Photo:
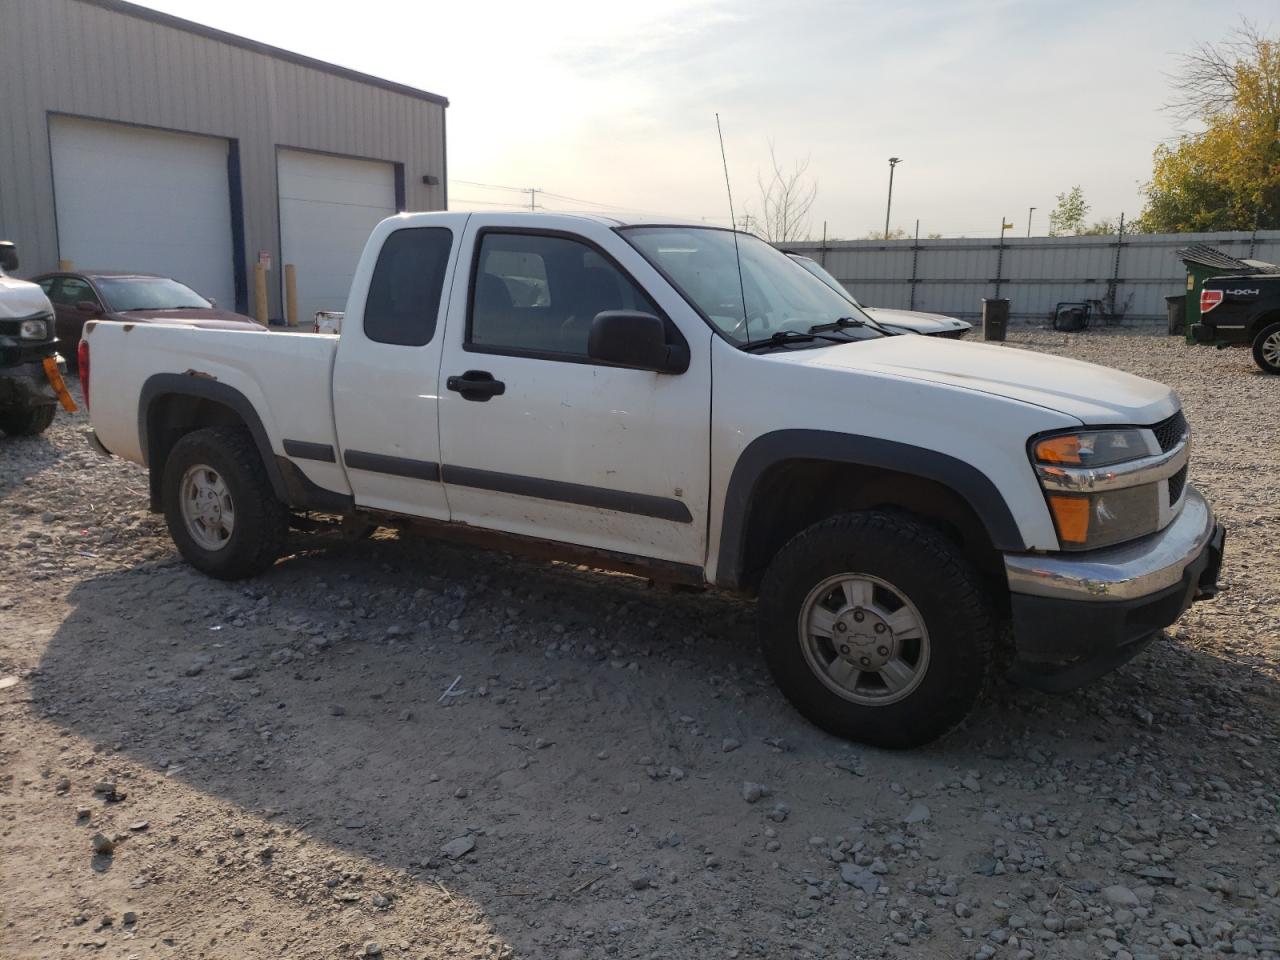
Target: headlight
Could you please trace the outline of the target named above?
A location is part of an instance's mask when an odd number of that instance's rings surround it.
[[[21,339],[28,340],[43,340],[48,339],[48,322],[43,319],[29,319],[24,321],[20,325],[19,334]]]
[[[1030,444],[1030,453],[1063,550],[1084,550],[1121,543],[1157,531],[1169,509],[1162,507],[1162,498],[1167,499],[1167,479],[1185,465],[1187,458],[1185,444],[1163,453],[1151,429],[1123,428],[1107,430],[1083,430],[1036,439]]]
[[[1099,467],[1112,465],[1148,456],[1152,451],[1145,436],[1151,432],[1137,429],[1078,432],[1048,437],[1035,442],[1032,447],[1032,457],[1038,464],[1069,466]]]

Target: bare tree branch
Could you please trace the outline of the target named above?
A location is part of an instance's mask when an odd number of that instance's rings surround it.
[[[1169,77],[1175,92],[1173,99],[1164,105],[1182,124],[1192,120],[1207,120],[1232,108],[1239,91],[1239,66],[1255,60],[1261,45],[1267,42],[1267,38],[1254,23],[1242,17],[1240,25],[1224,41],[1199,44],[1192,52],[1179,55],[1177,73]]]
[[[796,161],[790,170],[785,170],[777,158],[774,142],[769,140],[771,174],[767,177],[762,174],[758,175],[758,185],[761,207],[760,217],[747,217],[763,231],[766,240],[773,243],[786,243],[807,237],[809,225],[809,214],[817,194],[817,182],[808,177],[809,157]]]

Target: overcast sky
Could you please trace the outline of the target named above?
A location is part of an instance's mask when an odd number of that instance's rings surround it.
[[[893,225],[948,235],[996,233],[1003,214],[1025,232],[1029,207],[1036,207],[1032,231],[1043,234],[1056,194],[1080,184],[1096,218],[1138,214],[1153,147],[1175,133],[1173,117],[1162,110],[1175,55],[1195,42],[1224,34],[1243,14],[1271,30],[1280,25],[1275,0],[885,0],[776,0],[603,2],[504,0],[290,2],[255,0],[147,0],[146,5],[262,41],[447,96],[451,208],[489,209],[491,203],[528,203],[519,192],[461,182],[542,189],[578,200],[542,199],[547,208],[606,211],[610,208],[728,221],[714,113],[721,114],[738,212],[758,206],[757,173],[766,167],[770,138],[785,163],[808,157],[818,191],[810,232],[853,238],[884,226],[888,156],[903,158],[894,179]]]

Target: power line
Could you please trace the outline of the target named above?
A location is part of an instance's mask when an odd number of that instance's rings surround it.
[[[526,188],[504,185],[491,184],[473,181],[450,178],[449,182],[454,183],[491,189],[505,190],[519,192],[524,192]]]
[[[450,202],[466,203],[501,207],[518,208],[523,206],[523,201],[491,201],[455,196],[450,198]]]
[[[656,217],[671,217],[675,219],[695,219],[720,221],[728,218],[721,215],[710,215],[698,217],[675,215],[667,211],[655,211],[637,207],[604,202],[552,192],[539,188],[520,187],[512,185],[495,184],[454,178],[450,178],[450,183],[472,186],[489,189],[523,193],[531,196],[531,209],[554,209],[539,201],[537,195],[547,198],[599,208],[603,210],[625,213],[633,213]],[[491,201],[472,201],[455,198],[460,202],[480,202],[486,205],[511,206],[523,206],[523,204],[497,204]],[[559,212],[572,212],[567,209]]]

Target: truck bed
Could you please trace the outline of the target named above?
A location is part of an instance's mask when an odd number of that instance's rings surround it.
[[[158,323],[134,324],[99,321],[86,331],[90,346],[90,396],[96,433],[103,445],[114,454],[144,464],[139,417],[139,401],[148,380],[161,375],[207,378],[234,388],[253,404],[275,454],[284,456],[283,439],[336,446],[331,391],[331,373],[339,339],[333,336],[265,331],[203,329]],[[299,465],[311,481],[333,491],[349,492],[345,476],[339,465],[309,461]],[[94,384],[110,385],[110,389],[94,390]]]

